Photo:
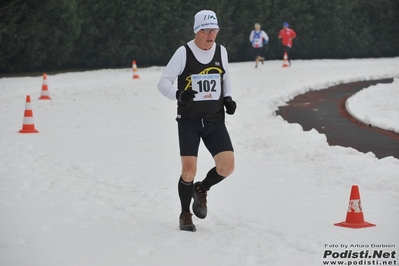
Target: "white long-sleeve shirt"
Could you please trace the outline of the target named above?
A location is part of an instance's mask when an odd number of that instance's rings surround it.
[[[268,42],[269,40],[269,38],[265,31],[261,30],[255,31],[256,30],[252,30],[250,34],[249,39],[252,44],[254,48],[259,48],[263,47],[265,41]]]
[[[157,86],[162,95],[172,100],[176,100],[176,93],[177,89],[174,83],[179,75],[183,73],[186,63],[186,50],[184,46],[180,46],[176,51],[166,66]],[[187,43],[187,44],[192,51],[195,57],[199,62],[203,64],[207,64],[213,59],[216,47],[216,43],[208,50],[203,50],[197,47],[193,40]],[[224,46],[221,45],[221,54],[222,62],[225,73],[223,79],[223,88],[224,96],[231,96],[232,87],[229,74],[228,65],[228,56],[227,51]]]

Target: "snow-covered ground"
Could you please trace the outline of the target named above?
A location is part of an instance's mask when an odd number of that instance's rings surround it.
[[[380,84],[363,89],[348,99],[345,106],[352,116],[366,124],[399,133],[399,78],[395,78],[393,83],[384,84]]]
[[[316,60],[294,60],[291,68],[281,68],[282,61],[268,61],[255,70],[254,62],[230,63],[235,98],[238,107],[235,115],[225,117],[235,149],[237,167],[232,175],[209,191],[208,202],[208,217],[204,220],[194,219],[197,229],[195,233],[178,231],[180,209],[177,190],[180,167],[175,116],[176,104],[162,96],[156,88],[163,66],[141,68],[137,59],[139,79],[132,79],[132,69],[115,69],[47,75],[51,100],[39,100],[42,77],[0,78],[0,266],[42,266],[213,265],[238,265],[303,266],[330,265],[325,262],[368,263],[376,258],[339,258],[339,253],[346,251],[388,252],[389,256],[378,259],[377,263],[397,263],[395,253],[399,245],[399,160],[392,157],[378,159],[371,153],[364,154],[353,149],[328,145],[325,136],[314,130],[303,132],[301,125],[288,123],[274,113],[277,108],[299,94],[347,82],[373,79],[399,77],[399,58],[382,59]],[[358,93],[347,102],[350,112],[367,123],[399,132],[398,79],[394,83],[373,86]],[[351,229],[333,225],[345,220],[351,187],[355,184],[359,186],[365,220],[377,225],[371,228]],[[21,134],[26,95],[31,95],[34,120],[38,134]],[[213,160],[202,144],[200,149],[197,180],[201,180],[213,165]]]

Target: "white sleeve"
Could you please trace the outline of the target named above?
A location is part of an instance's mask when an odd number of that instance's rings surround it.
[[[161,76],[157,87],[161,94],[168,98],[172,100],[176,100],[176,93],[177,89],[174,85],[174,83],[177,78],[184,70],[186,62],[186,50],[184,46],[180,46],[176,51],[170,60],[165,68],[163,73]]]
[[[269,38],[266,32],[264,31],[262,31],[262,35],[265,40],[269,41]]]
[[[252,30],[250,34],[249,39],[252,44],[254,36],[254,31]]]
[[[221,45],[221,54],[223,67],[225,70],[225,72],[223,80],[223,89],[224,97],[231,96],[232,96],[232,86],[230,78],[230,73],[228,67],[228,55],[227,51],[225,47]]]

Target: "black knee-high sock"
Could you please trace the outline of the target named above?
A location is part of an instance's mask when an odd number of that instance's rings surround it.
[[[180,177],[178,185],[178,191],[181,204],[182,211],[190,212],[190,205],[192,197],[193,191],[193,182],[186,182]]]
[[[208,172],[206,177],[205,178],[201,183],[202,187],[206,190],[208,191],[212,186],[220,182],[224,179],[224,177],[218,174],[216,170],[216,167],[214,167]]]

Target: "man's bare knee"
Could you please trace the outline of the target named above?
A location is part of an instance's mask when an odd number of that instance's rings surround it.
[[[216,172],[220,175],[224,177],[226,177],[230,175],[234,170],[234,164],[230,164],[228,165],[221,165],[218,167],[216,167]]]
[[[185,182],[189,182],[193,181],[196,174],[196,164],[197,158],[193,156],[186,156],[182,157],[182,178]]]
[[[230,151],[226,151],[228,152],[223,152],[215,156],[216,168],[216,172],[220,175],[224,177],[226,177],[230,175],[234,170],[235,165],[234,162],[234,153]]]
[[[193,181],[195,176],[195,172],[193,171],[185,171],[183,170],[181,175],[183,180],[186,182],[191,182]]]

